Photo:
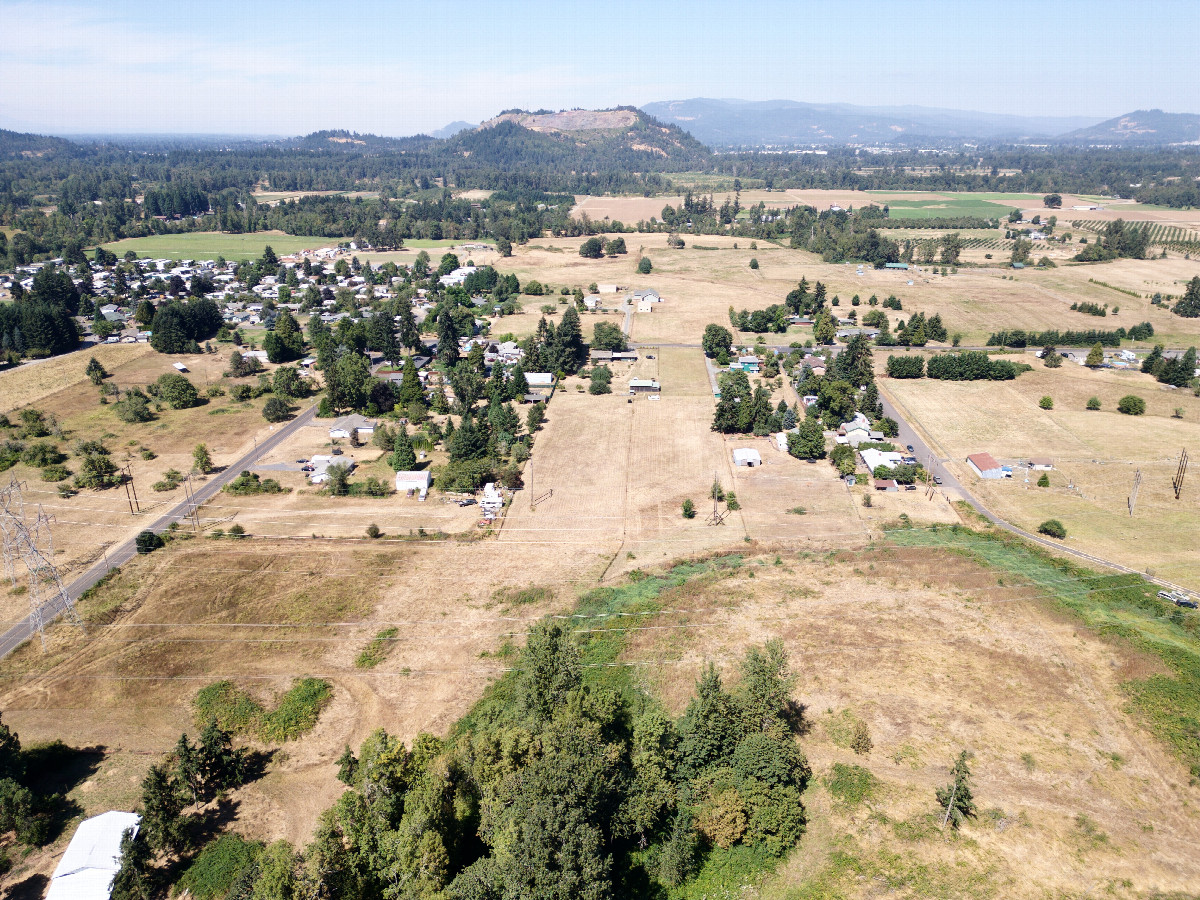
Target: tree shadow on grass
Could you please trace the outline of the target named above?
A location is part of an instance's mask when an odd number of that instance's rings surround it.
[[[69,823],[84,812],[81,805],[66,795],[93,776],[99,769],[106,755],[106,748],[102,746],[73,748],[57,740],[48,743],[35,745],[25,748],[22,753],[26,768],[25,782],[41,799],[43,813],[48,819],[47,840],[52,841],[62,834]]]
[[[37,873],[10,885],[4,891],[3,896],[4,900],[42,900],[48,889],[50,879],[45,874]]]

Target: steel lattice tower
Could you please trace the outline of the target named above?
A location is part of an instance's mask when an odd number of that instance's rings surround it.
[[[52,537],[49,526],[52,520],[39,505],[31,523],[27,512],[21,483],[12,479],[7,487],[0,489],[0,529],[3,539],[3,554],[7,578],[16,587],[23,578],[26,584],[31,628],[37,631],[45,648],[44,624],[63,614],[82,629],[83,624],[54,564],[50,560],[53,554]]]

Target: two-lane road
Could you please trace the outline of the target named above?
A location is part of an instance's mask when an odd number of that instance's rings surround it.
[[[316,405],[310,407],[264,440],[256,444],[255,448],[230,464],[193,492],[196,505],[202,504],[213,497],[244,470],[250,469],[260,457],[277,447],[297,430],[309,424],[315,416]],[[106,552],[106,559],[96,562],[66,588],[71,601],[77,601],[81,595],[100,581],[112,567],[119,566],[131,559],[136,552],[135,540],[131,538]],[[33,615],[29,615],[0,635],[0,658],[6,656],[34,635]],[[159,534],[164,531],[173,523],[182,521],[192,512],[192,501],[184,500],[170,508],[167,512],[145,528]],[[62,597],[54,597],[41,607],[42,620],[47,624],[60,616],[64,611]]]

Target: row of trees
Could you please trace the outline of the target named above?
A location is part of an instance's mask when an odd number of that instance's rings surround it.
[[[1006,330],[991,334],[987,341],[987,346],[1019,348],[1030,346],[1089,346],[1098,342],[1103,346],[1118,347],[1123,339],[1143,341],[1155,336],[1152,323],[1144,322],[1133,326],[1129,329],[1121,328],[1112,331],[1098,330],[1070,330],[1066,331],[1050,330],[1038,332],[1019,329]]]

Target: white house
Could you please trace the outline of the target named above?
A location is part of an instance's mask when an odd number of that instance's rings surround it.
[[[431,485],[432,475],[427,469],[423,471],[401,471],[396,473],[395,482],[395,488],[398,493],[406,493],[413,492],[417,494],[420,501],[424,501]]]
[[[311,458],[310,462],[314,470],[309,476],[311,483],[316,484],[323,484],[329,480],[328,469],[335,465],[342,465],[346,467],[348,473],[352,472],[356,466],[355,460],[351,457],[340,455],[316,455]]]
[[[356,436],[360,439],[369,439],[373,437],[376,425],[375,421],[366,418],[358,414],[352,414],[336,419],[328,431],[331,439],[337,438],[346,439]]]
[[[872,472],[881,466],[891,469],[902,462],[903,456],[900,452],[882,451],[875,449],[861,450],[859,454],[868,469]]]
[[[761,457],[758,450],[750,448],[737,448],[732,451],[734,463],[738,466],[751,467],[761,466],[762,462]]]
[[[496,487],[495,483],[486,483],[483,490],[483,495],[479,503],[481,510],[486,514],[493,516],[499,512],[503,506],[503,497]]]
[[[47,900],[110,900],[112,881],[120,867],[120,842],[125,831],[132,828],[136,836],[141,817],[136,813],[110,811],[85,820],[78,827],[53,874],[46,896]]]

